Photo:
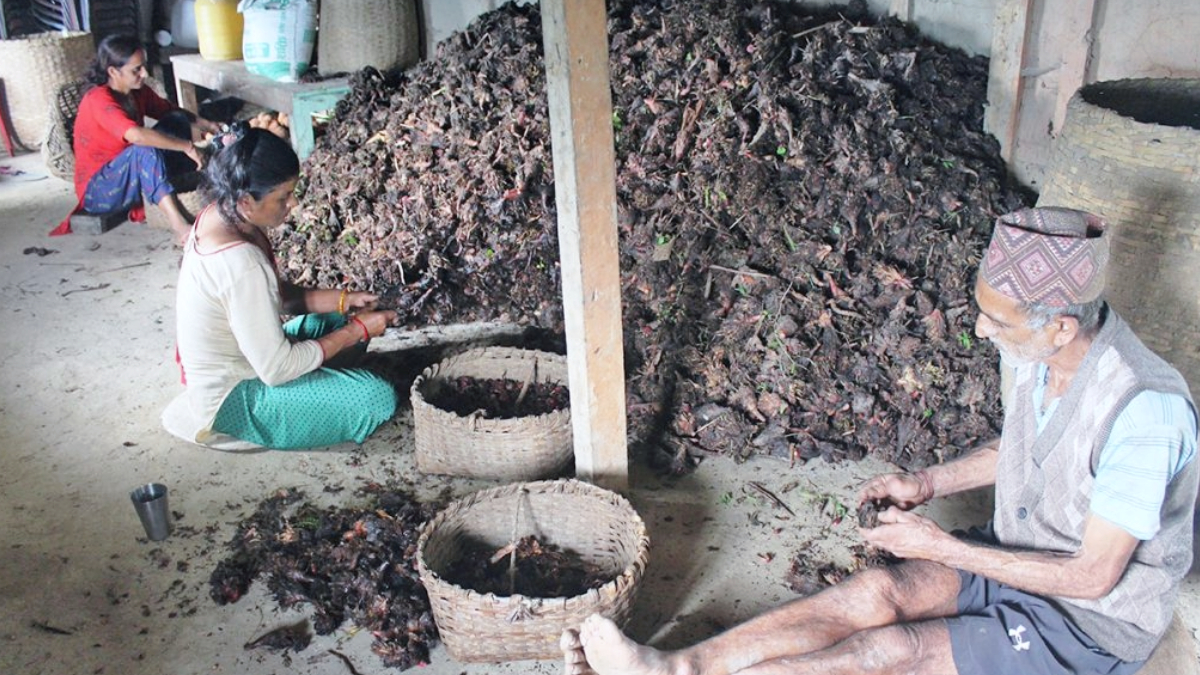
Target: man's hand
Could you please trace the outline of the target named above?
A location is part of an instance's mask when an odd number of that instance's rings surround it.
[[[929,500],[933,495],[933,489],[927,474],[919,471],[917,474],[899,473],[884,474],[873,478],[866,482],[859,491],[859,505],[870,501],[888,503],[905,510],[909,510]]]
[[[947,542],[958,541],[938,526],[934,521],[919,515],[893,507],[879,513],[879,526],[869,530],[861,530],[862,535],[868,544],[888,552],[900,558],[913,559],[921,559],[939,562],[943,562]]]

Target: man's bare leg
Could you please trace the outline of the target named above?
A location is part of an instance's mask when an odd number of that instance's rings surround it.
[[[941,618],[926,621],[889,626],[861,631],[828,648],[802,655],[767,661],[738,672],[740,675],[957,675],[947,626]]]
[[[578,640],[583,658],[564,649],[564,661],[583,674],[588,666],[599,675],[729,675],[762,663],[826,649],[859,632],[870,629],[952,615],[957,608],[958,572],[948,567],[923,561],[908,561],[892,567],[868,569],[816,595],[785,604],[692,647],[674,652],[665,652],[639,645],[623,635],[613,622],[598,616],[590,617],[579,629]]]
[[[176,244],[183,245],[186,241],[192,226],[179,203],[174,193],[168,193],[159,200],[158,205],[167,217],[175,237]]]

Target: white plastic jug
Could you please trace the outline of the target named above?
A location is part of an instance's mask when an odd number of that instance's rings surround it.
[[[195,0],[176,0],[171,9],[170,31],[173,45],[187,49],[199,49],[199,41],[195,18]]]

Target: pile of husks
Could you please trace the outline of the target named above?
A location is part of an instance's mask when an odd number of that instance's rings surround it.
[[[905,23],[868,16],[862,2],[832,11],[753,0],[614,0],[607,3],[630,441],[681,467],[709,452],[741,458],[758,453],[799,460],[857,458],[870,452],[909,468],[939,462],[998,432],[996,354],[973,337],[972,283],[994,217],[1029,204],[1029,196],[1009,186],[995,140],[982,131],[987,61],[931,42]],[[506,319],[558,332],[562,326],[554,189],[540,21],[536,5],[508,5],[486,15],[438,47],[436,57],[398,75],[363,70],[307,165],[300,210],[275,237],[284,273],[294,281],[374,290],[411,325]]]
[[[482,594],[491,593],[505,598],[516,594],[536,598],[567,598],[579,596],[594,588],[599,588],[610,580],[599,567],[586,561],[576,552],[548,543],[542,543],[534,536],[527,536],[499,548],[476,541],[466,541],[459,559],[443,574],[446,581]]]
[[[230,555],[218,563],[210,579],[210,595],[219,604],[234,602],[244,595],[256,578],[262,577],[277,603],[285,608],[301,605],[311,606],[313,629],[320,636],[331,633],[347,620],[373,633],[373,648],[385,665],[404,669],[427,662],[437,634],[427,595],[416,569],[416,548],[420,527],[435,511],[433,506],[419,504],[403,491],[380,486],[368,488],[372,504],[365,508],[320,508],[306,501],[299,490],[282,490],[263,501],[252,515],[241,523],[229,545]],[[291,648],[302,649],[307,643],[306,638]]]
[[[560,384],[545,382],[532,383],[498,378],[478,378],[463,376],[447,381],[426,396],[427,402],[440,409],[463,416],[478,415],[486,419],[505,419],[543,415],[569,408],[569,393],[567,388]]]

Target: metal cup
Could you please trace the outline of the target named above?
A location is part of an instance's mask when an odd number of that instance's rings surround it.
[[[130,497],[148,538],[153,541],[160,541],[168,537],[171,531],[170,513],[168,503],[168,491],[165,485],[158,483],[150,483],[131,490]]]

